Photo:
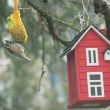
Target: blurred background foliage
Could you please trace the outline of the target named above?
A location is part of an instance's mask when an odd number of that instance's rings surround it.
[[[62,45],[53,40],[51,36],[48,32],[48,30],[45,25],[41,25],[40,22],[38,13],[29,6],[26,2],[26,0],[21,0],[22,7],[28,7],[31,9],[27,10],[22,10],[21,12],[21,16],[28,33],[29,38],[28,43],[26,47],[26,53],[32,60],[33,61],[28,62],[22,59],[20,59],[12,55],[5,50],[2,46],[2,40],[5,39],[11,39],[10,34],[7,27],[7,23],[6,19],[12,12],[13,11],[12,6],[13,0],[0,0],[0,56],[0,110],[65,110],[69,101],[68,100],[68,88],[66,60],[66,58],[60,58],[60,56],[64,48]],[[80,30],[81,25],[80,24],[79,13],[83,13],[83,9],[81,0],[36,0],[36,1],[42,9],[46,10],[51,16],[66,22],[71,23],[72,26]],[[70,40],[74,37],[77,32],[73,29],[64,25],[59,22],[55,22],[55,28],[59,35],[63,36],[64,39]],[[99,27],[103,27],[104,22],[103,17],[104,16],[99,15],[99,16],[94,14],[93,5],[93,1],[89,0],[88,12],[89,14],[89,24],[93,24]],[[41,90],[39,92],[39,81],[42,70],[42,36],[44,37],[45,45],[45,52],[44,50],[45,58],[45,63],[46,71],[42,80],[41,86]],[[110,108],[106,108],[109,110]]]

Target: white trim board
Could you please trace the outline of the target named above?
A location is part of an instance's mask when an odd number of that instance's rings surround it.
[[[87,72],[87,77],[88,91],[88,95],[90,98],[94,97],[95,98],[99,97],[104,97],[104,84],[103,79],[104,81],[103,77],[103,73],[101,72]],[[96,89],[97,87],[101,87],[102,93],[102,95],[100,96],[97,94],[95,96],[91,96],[91,92],[90,88],[93,87],[95,88],[95,92],[97,92]],[[90,75],[98,75],[96,74],[100,75],[100,80],[90,80]],[[90,85],[90,82],[101,82],[101,85]]]
[[[98,48],[86,48],[86,58],[87,66],[98,66],[99,64],[98,52]],[[90,51],[91,52],[91,56],[90,60],[92,61],[90,63],[89,61],[89,56],[90,58],[88,51],[89,52]],[[94,58],[93,51],[95,51],[95,55],[97,56],[95,56],[96,62],[94,62]]]
[[[86,31],[84,33],[79,39],[76,43],[71,49],[72,51],[80,41],[81,39],[82,41],[82,39],[89,30],[92,29],[104,40],[110,45],[110,41],[100,32],[92,25],[90,25]]]

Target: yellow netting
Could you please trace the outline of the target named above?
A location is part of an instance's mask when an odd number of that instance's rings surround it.
[[[13,41],[17,41],[16,42],[25,44],[27,41],[27,36],[28,38],[26,30],[20,16],[20,12],[18,8],[19,8],[20,1],[18,0],[14,0],[14,12],[7,18],[9,19],[8,24],[9,30],[13,39],[15,40]]]

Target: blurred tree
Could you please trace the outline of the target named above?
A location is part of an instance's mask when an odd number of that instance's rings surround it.
[[[20,0],[22,7],[29,7],[29,10],[21,10],[21,16],[28,33],[29,38],[27,46],[26,53],[30,56],[32,60],[31,62],[27,62],[11,55],[5,50],[2,47],[0,50],[0,88],[0,109],[3,110],[60,110],[65,110],[67,103],[67,71],[65,63],[66,63],[65,58],[63,60],[59,57],[63,48],[67,45],[68,41],[69,41],[74,37],[76,33],[82,29],[79,27],[85,28],[85,25],[82,25],[82,21],[86,19],[86,23],[91,24],[96,24],[98,27],[105,22],[104,21],[103,17],[98,16],[94,13],[93,0],[24,0]],[[0,45],[2,39],[8,39],[10,36],[7,27],[6,17],[10,15],[12,11],[12,7],[9,4],[11,0],[0,0]],[[46,71],[44,75],[43,79],[41,83],[41,91],[38,90],[39,86],[39,79],[42,72],[42,61],[43,45],[42,36],[44,37],[45,43],[45,52],[44,50],[45,57],[45,61]],[[34,9],[28,6],[31,5]],[[85,6],[86,10],[84,10]],[[89,13],[84,12],[86,11]]]

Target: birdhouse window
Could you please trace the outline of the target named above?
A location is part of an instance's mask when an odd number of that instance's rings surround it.
[[[87,62],[87,66],[94,66],[99,65],[98,54],[98,49],[96,48],[86,48],[86,56]]]
[[[87,74],[88,88],[88,93],[89,97],[104,97],[104,89],[103,80],[103,76],[102,72],[88,72]]]

